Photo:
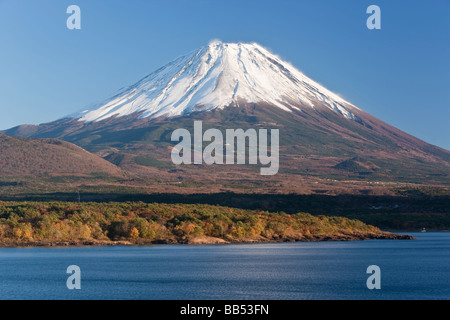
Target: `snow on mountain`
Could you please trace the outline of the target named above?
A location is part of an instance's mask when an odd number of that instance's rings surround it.
[[[204,111],[231,106],[237,106],[241,103],[267,103],[288,112],[305,108],[315,108],[319,105],[324,105],[349,119],[357,119],[349,109],[356,107],[309,78],[292,66],[256,43],[223,43],[216,40],[207,46],[179,58],[152,73],[133,85],[123,90],[111,98],[84,111],[69,117],[88,122],[103,120],[115,116],[123,116],[141,112],[141,117],[150,117],[154,118],[162,116],[171,117],[190,113],[196,111]]]

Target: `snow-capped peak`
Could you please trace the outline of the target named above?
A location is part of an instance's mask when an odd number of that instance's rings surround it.
[[[231,106],[237,106],[241,103],[266,103],[289,112],[303,108],[314,108],[319,103],[324,105],[350,119],[354,119],[354,115],[348,110],[348,106],[355,107],[343,99],[309,78],[292,66],[256,43],[223,43],[219,41],[212,41],[209,45],[179,58],[152,73],[133,85],[123,90],[111,98],[71,117],[87,122],[103,120],[113,116],[126,116],[140,111],[142,117],[171,117],[190,113],[194,111],[204,111]]]

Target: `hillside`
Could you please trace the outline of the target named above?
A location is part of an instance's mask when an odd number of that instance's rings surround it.
[[[35,139],[12,137],[0,133],[0,176],[5,177],[17,177],[26,176],[33,177],[56,176],[72,175],[87,176],[94,174],[103,174],[108,176],[123,177],[125,172],[109,162],[77,146],[67,142],[56,139]]]

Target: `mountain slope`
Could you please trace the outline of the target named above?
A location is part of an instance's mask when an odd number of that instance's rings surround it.
[[[311,79],[258,44],[229,43],[213,42],[207,46],[181,57],[152,73],[135,84],[123,90],[113,97],[88,109],[70,116],[81,121],[99,121],[115,116],[119,117],[141,112],[141,117],[173,117],[197,111],[204,111],[247,103],[266,103],[286,111],[297,110],[301,108],[315,108],[315,102],[320,101],[329,108],[351,119],[355,118],[351,111],[355,107]]]
[[[119,168],[107,161],[77,146],[67,142],[55,139],[32,139],[12,137],[0,133],[0,176],[5,177],[12,176],[30,176],[37,177],[47,175],[89,175],[95,173],[102,173],[113,176],[120,177],[124,176],[124,172]]]
[[[244,187],[253,190],[260,188],[265,192],[299,192],[306,183],[302,177],[346,181],[386,181],[450,185],[450,152],[431,145],[399,130],[372,116],[339,97],[257,44],[228,44],[214,42],[207,46],[177,59],[103,102],[59,120],[37,126],[24,125],[7,130],[7,134],[27,137],[58,138],[74,143],[132,172],[173,183],[211,186],[216,185],[218,191]],[[207,165],[175,167],[170,161],[171,133],[179,127],[193,132],[193,120],[202,120],[204,129],[213,127],[223,130],[230,128],[278,128],[280,132],[280,172],[274,177],[263,179],[257,175],[254,166],[222,166],[220,170]],[[324,192],[311,184],[307,192]],[[325,190],[329,184],[321,182]]]

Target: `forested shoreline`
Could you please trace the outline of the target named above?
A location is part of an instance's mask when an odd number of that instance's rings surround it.
[[[196,204],[175,204],[132,202],[110,202],[106,203],[90,202],[81,203],[56,201],[50,202],[32,202],[0,201],[0,246],[39,246],[114,245],[137,245],[171,243],[185,243],[189,244],[305,241],[382,239],[407,239],[412,237],[385,232],[357,220],[340,217],[314,216],[307,213],[286,214],[282,212],[276,213],[258,210],[248,210],[214,205]]]

